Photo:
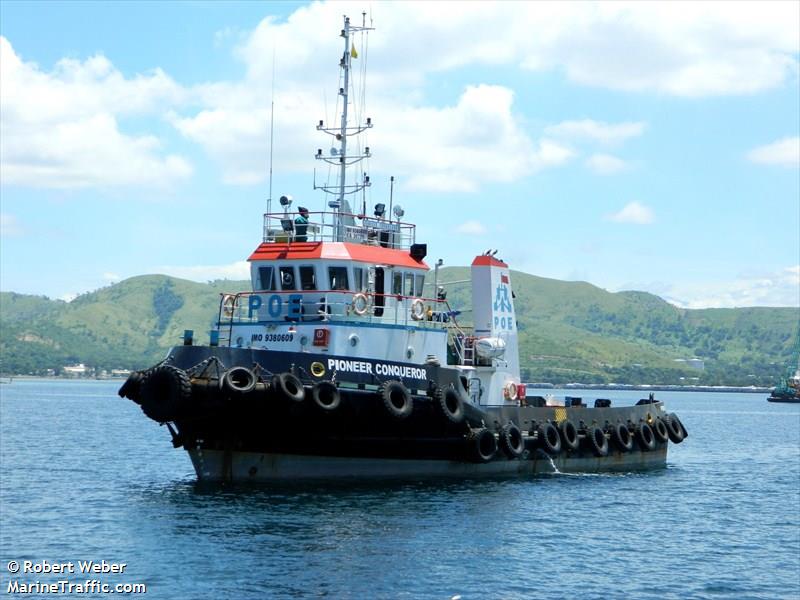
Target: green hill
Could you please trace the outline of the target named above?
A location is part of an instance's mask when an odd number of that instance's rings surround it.
[[[743,385],[772,385],[789,360],[798,327],[797,308],[760,308],[683,310],[653,295],[641,292],[610,293],[584,282],[566,282],[512,272],[520,334],[520,357],[525,381],[604,383],[689,383]],[[100,369],[139,368],[159,360],[170,346],[179,343],[184,329],[193,329],[197,338],[205,341],[217,312],[220,292],[249,289],[248,281],[219,281],[203,284],[160,275],[137,276],[66,302],[6,292],[0,294],[0,369],[4,374],[39,373],[80,362]],[[471,306],[469,285],[463,283],[448,286],[448,300],[453,308]],[[451,282],[469,279],[469,268],[452,267],[440,270],[440,282]],[[704,372],[675,361],[699,356],[706,362]],[[469,324],[469,311],[460,318]]]

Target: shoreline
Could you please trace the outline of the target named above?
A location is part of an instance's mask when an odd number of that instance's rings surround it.
[[[699,392],[748,393],[760,394],[772,392],[773,387],[741,386],[714,386],[692,385],[674,385],[670,384],[656,385],[642,384],[638,385],[632,384],[585,384],[579,383],[555,384],[547,382],[525,383],[527,391],[540,390],[596,390],[619,391],[642,391],[646,392],[667,391]],[[4,381],[4,385],[18,381],[45,381],[64,382],[69,381],[86,383],[93,382],[124,382],[126,377],[87,378],[71,377],[55,377],[24,375],[2,376],[3,380],[10,379],[10,382]]]
[[[726,386],[682,385],[664,384],[658,385],[638,384],[583,384],[579,383],[553,384],[542,382],[536,383],[526,384],[526,390],[546,390],[550,389],[571,390],[575,389],[592,390],[625,391],[644,391],[648,392],[665,391],[699,392],[750,393],[760,394],[772,392],[773,387],[741,386]]]

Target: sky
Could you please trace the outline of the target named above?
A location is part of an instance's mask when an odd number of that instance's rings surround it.
[[[331,143],[315,124],[335,119],[343,14],[375,28],[356,39],[355,77],[364,94],[356,115],[374,122],[362,144],[370,147],[368,205],[389,201],[389,176],[395,176],[393,200],[405,208],[405,220],[417,223],[417,241],[428,243],[428,260],[463,266],[490,247],[515,270],[555,279],[586,281],[610,291],[645,290],[685,308],[800,305],[800,3],[350,2],[0,2],[0,290],[66,299],[138,274],[163,273],[199,281],[248,278],[247,258],[260,241],[269,185],[271,108],[274,104],[272,197],[290,193],[296,204],[322,211],[328,199],[312,185],[329,177],[313,154]]]

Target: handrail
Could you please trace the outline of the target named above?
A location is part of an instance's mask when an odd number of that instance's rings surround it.
[[[284,243],[341,241],[401,249],[408,249],[415,241],[415,224],[349,213],[335,213],[328,211],[308,212],[308,223],[296,223],[297,212],[288,212],[282,213],[264,213],[262,242],[269,243]],[[296,234],[298,227],[304,227],[304,234]],[[326,219],[329,215],[331,222]]]
[[[315,320],[329,321],[352,316],[372,322],[409,324],[409,320],[421,326],[444,327],[448,321],[443,318],[435,319],[436,315],[445,315],[452,320],[454,312],[445,300],[387,293],[362,292],[350,290],[266,290],[240,292],[233,294],[221,294],[217,323],[229,327],[229,338],[234,324],[263,322],[262,315],[266,312],[272,322],[285,321],[303,322]],[[367,312],[361,316],[355,312],[353,297],[362,293],[367,299]],[[416,299],[426,305],[423,318],[416,320],[411,315],[411,305]],[[375,300],[381,297],[385,300],[394,300],[391,304],[378,305]],[[315,312],[306,312],[308,306],[315,308]],[[259,297],[258,301],[250,301],[251,297]],[[262,296],[268,296],[267,302],[262,301]],[[376,314],[381,307],[384,314]]]

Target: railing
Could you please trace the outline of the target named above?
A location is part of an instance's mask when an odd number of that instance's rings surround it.
[[[222,340],[231,340],[233,326],[263,323],[294,323],[356,321],[366,323],[402,325],[426,329],[455,330],[462,338],[468,334],[458,325],[455,317],[459,312],[452,310],[446,300],[423,298],[393,294],[379,294],[337,290],[321,290],[317,291],[273,291],[245,292],[221,295],[217,320]]]
[[[293,212],[264,214],[263,229],[263,241],[267,243],[280,243],[340,241],[400,249],[409,249],[415,242],[415,225],[407,223],[362,215],[324,211],[308,213],[308,223],[296,222],[299,213]]]

